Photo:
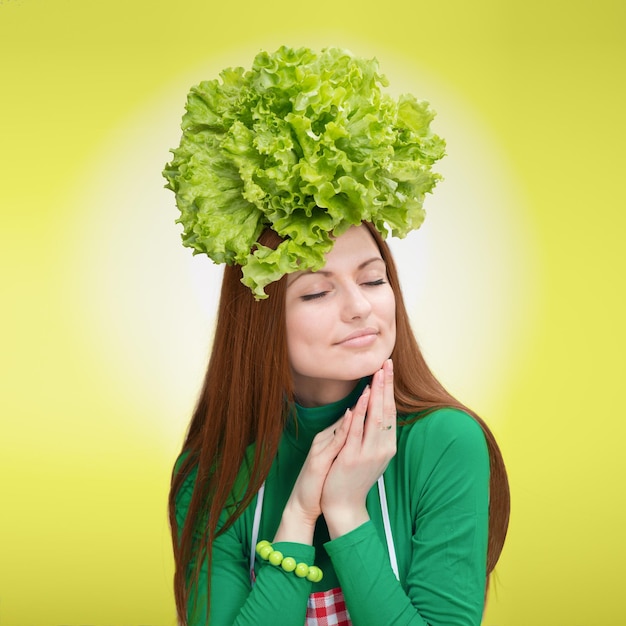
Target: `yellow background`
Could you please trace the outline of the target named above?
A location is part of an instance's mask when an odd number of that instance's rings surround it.
[[[389,76],[424,77],[425,89],[415,89],[439,110],[438,131],[451,139],[443,198],[464,181],[476,212],[462,218],[472,227],[457,241],[473,250],[475,281],[484,267],[490,287],[457,298],[457,316],[430,349],[439,374],[493,425],[508,463],[514,500],[510,535],[498,568],[484,623],[489,626],[609,626],[623,623],[625,427],[622,394],[624,372],[624,191],[626,4],[616,1],[452,1],[268,2],[0,0],[1,373],[0,378],[0,625],[173,625],[172,566],[165,508],[170,468],[181,441],[209,341],[210,321],[205,302],[192,300],[208,270],[188,269],[187,253],[178,244],[173,201],[162,188],[160,170],[177,138],[186,88],[226,65],[249,64],[255,51],[281,45],[338,45],[378,58]],[[462,324],[464,305],[474,313],[468,331],[475,339],[447,359],[437,355]],[[479,325],[492,308],[500,312],[500,320]],[[484,315],[472,309],[472,300],[483,300]]]

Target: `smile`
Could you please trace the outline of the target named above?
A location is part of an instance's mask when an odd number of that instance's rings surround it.
[[[335,344],[344,347],[366,347],[374,343],[377,339],[379,334],[377,330],[371,328],[367,328],[354,332]]]

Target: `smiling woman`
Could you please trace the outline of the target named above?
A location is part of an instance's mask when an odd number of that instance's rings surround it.
[[[484,422],[443,388],[426,364],[412,332],[392,256],[383,238],[389,230],[401,234],[421,224],[423,196],[438,180],[429,168],[443,153],[443,142],[430,131],[431,110],[408,95],[395,102],[381,93],[376,62],[356,59],[343,50],[322,51],[281,49],[273,55],[259,54],[251,72],[227,69],[217,81],[191,91],[181,144],[164,172],[180,207],[186,245],[228,264],[224,272],[215,337],[203,388],[172,478],[170,514],[176,563],[175,588],[179,616],[183,624],[312,626],[331,623],[360,626],[391,624],[446,626],[480,623],[487,579],[500,555],[508,524],[509,498],[506,474],[498,446]],[[281,189],[282,169],[290,175]]]
[[[335,402],[348,394],[362,377],[370,375],[391,355],[395,341],[395,298],[388,281],[385,264],[372,236],[365,226],[353,227],[335,241],[332,251],[327,255],[324,269],[317,272],[297,272],[289,276],[286,297],[286,324],[288,340],[288,350],[295,392],[299,403],[305,406]]]

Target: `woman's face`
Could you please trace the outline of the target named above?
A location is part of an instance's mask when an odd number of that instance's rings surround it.
[[[349,393],[357,380],[375,372],[392,353],[396,337],[395,314],[395,297],[387,278],[386,266],[375,242],[365,226],[351,227],[346,233],[336,239],[333,248],[327,255],[324,268],[316,272],[303,271],[290,274],[287,279],[286,302],[286,323],[288,350],[296,397],[299,403],[306,406],[326,404],[340,399]]]

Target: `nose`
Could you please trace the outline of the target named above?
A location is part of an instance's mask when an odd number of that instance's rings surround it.
[[[343,304],[342,311],[345,320],[349,321],[355,319],[364,318],[368,317],[372,309],[371,303],[362,290],[358,285],[354,284],[345,287],[343,295]]]

